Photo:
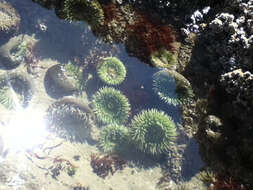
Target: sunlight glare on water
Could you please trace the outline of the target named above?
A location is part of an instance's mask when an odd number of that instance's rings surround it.
[[[43,119],[43,114],[40,110],[30,109],[32,108],[29,108],[25,109],[18,109],[12,117],[10,121],[7,125],[7,129],[6,136],[6,142],[5,142],[9,148],[11,148],[19,150],[27,150],[31,149],[40,144],[43,143],[43,142],[48,134],[45,123]]]

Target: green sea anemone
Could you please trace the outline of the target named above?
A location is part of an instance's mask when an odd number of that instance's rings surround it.
[[[98,118],[106,124],[114,123],[121,124],[125,123],[127,120],[129,116],[130,110],[130,105],[128,100],[120,91],[110,87],[102,87],[93,97],[93,101],[95,109],[95,112]]]
[[[104,20],[104,15],[103,10],[98,0],[65,0],[64,2],[63,13],[65,14],[65,18],[69,20],[82,20],[87,21],[90,25],[94,26],[95,25],[99,25],[103,24]]]
[[[144,152],[150,153],[153,154],[159,154],[164,152],[168,150],[173,143],[173,142],[176,138],[177,133],[176,132],[176,128],[174,123],[170,117],[162,111],[159,111],[155,109],[151,109],[149,110],[145,110],[143,111],[139,114],[135,116],[131,122],[130,137],[137,147],[139,149]]]
[[[69,98],[64,98],[54,103],[48,108],[47,113],[46,119],[48,123],[48,127],[49,131],[56,133],[59,137],[72,141],[79,142],[83,142],[90,133],[89,129],[91,120],[92,114],[88,108],[88,106],[84,107],[81,103],[79,106],[78,102],[73,99]]]
[[[107,84],[112,85],[117,85],[121,83],[122,83],[126,76],[126,70],[124,65],[118,58],[114,57],[106,57],[108,58],[104,58],[104,60],[102,64],[98,66],[97,71],[98,75],[101,80]]]
[[[153,89],[158,95],[162,100],[169,104],[171,104],[175,106],[179,104],[182,104],[190,102],[194,96],[193,91],[189,82],[185,77],[175,71],[169,71],[165,69],[157,72],[153,75]]]
[[[165,67],[169,69],[175,69],[176,67],[177,62],[176,59],[175,55],[170,51],[165,49],[160,49],[160,50],[153,53],[152,53],[151,57],[151,61],[154,66],[159,67]]]
[[[110,124],[110,125],[104,127],[100,134],[99,142],[100,146],[103,150],[103,151],[108,153],[111,152],[117,152],[124,151],[127,146],[128,138],[128,129],[125,127],[121,125],[114,124]]]

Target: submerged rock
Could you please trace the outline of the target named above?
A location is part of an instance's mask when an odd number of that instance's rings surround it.
[[[68,75],[65,71],[64,66],[55,61],[56,65],[53,66],[48,69],[45,76],[45,86],[49,95],[56,97],[62,97],[66,95],[70,95],[78,91],[78,87],[76,79]]]

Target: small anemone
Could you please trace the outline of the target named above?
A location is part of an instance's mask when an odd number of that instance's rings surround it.
[[[58,136],[67,140],[78,142],[83,142],[85,139],[90,133],[89,129],[92,115],[91,114],[88,110],[84,109],[79,105],[68,99],[64,99],[57,101],[54,103],[48,108],[46,118],[48,122],[48,127],[50,131],[56,133]]]
[[[162,100],[169,104],[171,104],[175,106],[180,104],[184,104],[190,102],[194,96],[194,94],[190,84],[188,80],[183,76],[175,71],[169,71],[165,69],[157,72],[153,75],[153,89]]]
[[[128,100],[120,91],[110,87],[104,87],[100,89],[99,89],[93,97],[93,101],[95,109],[95,112],[97,116],[100,120],[106,124],[114,123],[121,124],[125,123],[127,120],[129,116],[130,110],[130,105]]]
[[[159,111],[155,109],[151,109],[149,110],[145,110],[143,111],[139,114],[135,116],[131,122],[130,136],[132,140],[137,147],[139,149],[144,152],[150,153],[153,154],[159,154],[169,150],[170,147],[175,139],[177,134],[175,125],[172,119],[166,114],[162,111]]]
[[[165,67],[169,69],[174,69],[176,68],[177,60],[176,62],[176,57],[173,53],[172,51],[167,50],[163,48],[159,50],[153,53],[152,53],[151,57],[151,61],[154,66],[159,67]]]
[[[126,76],[126,70],[124,65],[118,58],[114,57],[106,57],[108,58],[104,58],[104,60],[102,64],[98,66],[97,71],[98,75],[101,80],[107,84],[112,85],[117,85],[121,83],[122,83]]]
[[[128,137],[128,129],[125,127],[121,125],[114,124],[110,124],[110,125],[104,127],[100,134],[99,142],[100,146],[103,150],[103,151],[108,153],[113,152],[118,152],[125,151],[123,150],[127,147]]]

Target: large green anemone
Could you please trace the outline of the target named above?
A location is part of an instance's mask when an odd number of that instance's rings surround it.
[[[128,100],[120,91],[110,87],[104,87],[100,89],[99,89],[93,97],[93,101],[95,109],[95,112],[98,118],[103,122],[107,124],[114,123],[121,124],[125,123],[128,119],[130,111],[130,105]]]
[[[112,85],[117,85],[121,83],[122,83],[126,76],[126,70],[124,65],[118,58],[114,57],[108,57],[103,59],[104,60],[102,64],[98,66],[97,71],[98,75],[101,80],[107,84]]]
[[[175,106],[179,104],[182,104],[190,102],[194,96],[194,94],[190,84],[188,80],[183,76],[177,72],[175,71],[170,71],[165,69],[155,73],[153,76],[153,89],[162,100],[169,104],[171,104]]]
[[[70,98],[70,99],[65,98],[55,102],[48,108],[46,117],[48,125],[48,130],[51,132],[56,133],[59,137],[63,138],[72,142],[81,142],[85,141],[88,136],[90,132],[90,124],[92,115],[88,108],[88,106],[82,106],[82,103],[78,104],[78,101],[76,101]]]
[[[64,13],[66,18],[70,20],[83,20],[88,22],[91,26],[99,25],[103,24],[104,20],[104,15],[103,10],[98,0],[65,0],[64,3],[63,13]]]
[[[155,109],[151,109],[149,110],[145,110],[143,111],[139,114],[134,117],[131,123],[130,136],[132,140],[137,147],[139,149],[144,152],[150,153],[153,154],[159,154],[164,152],[168,150],[173,143],[175,139],[177,134],[175,125],[172,119],[166,114],[162,111],[159,111]]]
[[[119,152],[124,151],[128,144],[128,129],[125,127],[121,125],[113,124],[107,125],[109,126],[104,127],[100,134],[99,143],[104,152]]]

